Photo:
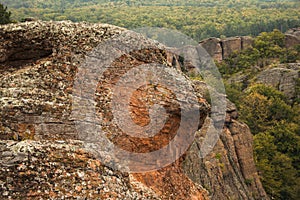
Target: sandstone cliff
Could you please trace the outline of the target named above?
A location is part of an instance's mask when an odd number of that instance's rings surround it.
[[[239,52],[244,49],[248,48],[253,45],[253,38],[252,38],[248,36],[243,36],[241,37],[233,37],[221,39],[217,38],[209,38],[204,40],[200,42],[200,45],[205,49],[206,49],[209,54],[213,58],[217,61],[221,61],[227,58],[234,52]]]
[[[227,58],[234,52],[239,52],[244,49],[246,49],[252,46],[254,41],[253,37],[245,36],[237,37],[231,37],[222,39],[216,38],[209,38],[202,41],[200,41],[200,45],[205,49],[206,49],[209,54],[217,61],[221,61]],[[300,44],[300,32],[299,28],[295,28],[290,30],[285,33],[285,43],[287,48],[293,47],[294,46],[298,44]]]
[[[226,124],[214,150],[203,159],[199,156],[201,143],[210,122],[209,116],[210,106],[204,98],[203,83],[193,82],[179,70],[169,70],[172,75],[181,74],[184,81],[196,89],[199,107],[191,108],[200,113],[198,130],[193,130],[193,124],[187,124],[183,128],[187,133],[196,134],[195,139],[187,152],[173,163],[160,169],[142,173],[132,173],[114,169],[105,165],[93,152],[87,150],[74,119],[77,117],[92,127],[91,122],[82,115],[79,104],[76,116],[72,115],[74,108],[74,98],[78,98],[74,92],[74,83],[79,66],[83,64],[89,52],[108,39],[126,32],[122,40],[115,40],[115,44],[121,43],[126,45],[129,40],[135,42],[139,49],[131,52],[121,49],[113,53],[120,55],[104,73],[95,89],[95,113],[104,119],[99,126],[106,130],[110,141],[126,150],[141,153],[153,151],[163,147],[173,138],[180,121],[180,110],[184,110],[189,103],[188,101],[179,102],[171,92],[163,89],[160,85],[149,84],[149,87],[139,88],[130,100],[131,117],[136,124],[147,125],[149,121],[147,105],[160,104],[170,114],[161,131],[151,139],[132,137],[123,132],[115,123],[112,111],[112,89],[121,76],[134,67],[155,62],[171,69],[170,53],[159,44],[118,27],[100,24],[61,22],[45,22],[38,21],[19,24],[13,24],[0,27],[0,118],[0,164],[1,168],[0,183],[0,199],[22,199],[27,198],[60,199],[65,198],[110,199],[268,199],[262,187],[253,161],[252,146],[252,137],[247,125],[238,122],[235,106],[228,102]],[[178,85],[180,91],[185,91],[183,86]],[[176,156],[177,152],[169,152],[171,156]],[[192,94],[179,92],[182,96]],[[124,96],[129,88],[124,88]],[[86,86],[81,92],[85,94]],[[185,142],[183,137],[179,142]]]

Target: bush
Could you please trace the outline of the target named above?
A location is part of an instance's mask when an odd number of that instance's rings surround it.
[[[7,11],[7,7],[4,7],[0,2],[0,24],[7,24],[11,22],[10,15],[11,17],[11,12]]]

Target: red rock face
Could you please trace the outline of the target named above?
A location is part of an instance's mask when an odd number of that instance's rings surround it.
[[[180,125],[181,115],[181,110],[180,105],[176,99],[176,95],[170,90],[162,85],[157,84],[155,85],[148,83],[148,85],[138,88],[131,96],[128,109],[129,114],[125,109],[123,115],[130,115],[134,123],[143,127],[150,123],[149,112],[149,107],[155,104],[162,105],[168,114],[168,118],[163,128],[156,134],[153,137],[145,138],[134,137],[130,136],[124,132],[113,123],[113,118],[112,107],[110,103],[103,103],[111,101],[112,96],[109,89],[113,87],[126,72],[135,67],[145,63],[163,63],[166,59],[166,52],[158,49],[145,49],[140,51],[132,52],[131,55],[126,55],[115,61],[114,65],[115,67],[104,72],[105,78],[99,82],[97,89],[97,114],[103,116],[106,125],[104,126],[111,132],[109,136],[115,144],[124,149],[131,152],[142,153],[158,150],[167,145],[173,139],[177,132]],[[202,106],[201,115],[199,119],[199,125],[200,127],[208,112],[209,107],[207,105],[205,100],[199,98],[199,102]],[[186,127],[183,128],[188,132],[192,131],[190,127],[194,127],[190,124],[182,124]],[[103,96],[107,97],[110,100],[100,100]],[[103,115],[103,110],[109,111]],[[151,55],[150,59],[144,55]],[[164,120],[158,117],[156,120]],[[116,68],[119,70],[116,72]]]
[[[176,103],[174,96],[171,91],[165,90],[167,93],[161,93],[162,87],[158,85],[151,85],[151,83],[136,90],[131,96],[130,102],[128,102],[128,112],[124,109],[124,115],[130,115],[134,123],[140,126],[145,126],[150,123],[149,112],[149,108],[151,105],[164,103],[167,110],[177,113],[177,115],[170,116],[163,129],[153,137],[147,138],[132,137],[121,130],[117,125],[112,122],[113,118],[112,107],[110,103],[105,104],[100,100],[102,96],[106,96],[110,100],[104,100],[109,102],[113,98],[109,90],[109,89],[113,87],[126,72],[135,67],[148,62],[153,62],[162,63],[162,57],[164,60],[164,52],[153,49],[149,49],[138,52],[133,52],[132,55],[124,55],[114,63],[115,68],[112,68],[104,72],[105,78],[99,82],[97,89],[97,98],[98,106],[97,111],[100,116],[103,110],[109,110],[104,116],[104,121],[108,124],[106,129],[110,130],[111,135],[110,136],[115,144],[124,149],[131,152],[143,153],[157,150],[168,144],[169,140],[173,138],[176,133],[176,126],[179,126],[180,118],[180,109],[178,103]],[[141,57],[146,55],[152,55],[151,59]],[[129,129],[134,129],[134,127],[129,127]],[[116,68],[121,70],[116,71]]]
[[[182,170],[181,165],[183,159],[180,159],[173,164],[162,169],[152,172],[133,174],[134,177],[141,182],[152,189],[158,194],[164,198],[167,199],[171,198],[176,199],[188,199],[197,200],[208,199],[207,195],[208,195],[206,191],[199,185],[195,185],[185,174]]]

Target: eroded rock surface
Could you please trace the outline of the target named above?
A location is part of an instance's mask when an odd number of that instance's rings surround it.
[[[109,39],[116,45],[120,43],[122,47],[115,52],[118,56],[108,68],[104,66],[104,70],[93,91],[88,87],[80,88],[83,94],[94,93],[95,114],[103,119],[98,125],[106,131],[106,135],[112,143],[128,151],[139,153],[149,152],[162,148],[175,136],[181,117],[180,111],[187,109],[190,103],[187,99],[179,102],[175,95],[161,85],[149,82],[146,86],[138,88],[131,97],[128,106],[130,117],[135,124],[145,126],[150,123],[149,108],[155,104],[161,105],[166,110],[168,119],[162,129],[154,137],[142,138],[129,136],[116,123],[112,109],[113,94],[112,89],[123,76],[134,67],[154,63],[160,64],[170,71],[170,77],[180,75],[180,79],[189,85],[196,87],[178,68],[178,57],[169,52],[162,45],[121,28],[109,25],[65,22],[48,22],[35,21],[19,24],[0,26],[0,118],[0,170],[0,199],[36,198],[57,199],[67,198],[108,199],[176,199],[241,199],[266,198],[253,162],[252,147],[252,138],[247,126],[236,121],[237,113],[234,105],[228,102],[226,126],[217,145],[211,154],[202,161],[192,155],[199,153],[195,145],[201,145],[201,134],[205,133],[205,126],[198,132],[194,143],[186,155],[181,156],[172,164],[151,172],[139,173],[126,173],[107,167],[97,156],[87,149],[75,123],[75,119],[84,119],[86,123],[90,123],[82,112],[73,112],[82,107],[73,104],[73,98],[86,98],[74,92],[74,82],[92,76],[85,71],[85,76],[76,76],[87,57],[101,59],[91,52],[95,48]],[[207,124],[210,108],[201,91],[196,89],[198,106],[192,108],[191,112],[200,111],[198,129]],[[178,85],[180,96],[190,96],[191,94],[185,90],[183,85]],[[128,51],[128,41],[135,41],[136,50]],[[184,130],[191,133],[193,124],[186,123]],[[119,116],[128,115],[125,109]],[[118,35],[126,33],[119,40]],[[169,152],[176,157],[177,152]],[[124,87],[125,94],[129,88]],[[100,45],[98,50],[103,51]]]
[[[212,120],[208,117],[205,122],[203,128],[196,133],[196,139],[187,153],[185,160],[183,163],[184,172],[195,182],[201,185],[208,190],[211,199],[269,199],[260,181],[253,159],[253,138],[249,128],[247,125],[238,121],[238,115],[236,107],[232,102],[228,101],[227,105],[225,125],[216,144],[208,155],[203,158],[199,152],[201,152],[201,145],[205,138],[209,128],[211,127]],[[196,85],[201,88],[204,84],[197,81]]]
[[[295,28],[288,30],[285,34],[286,38],[285,39],[286,47],[289,48],[300,44],[300,28]]]
[[[210,38],[205,40],[204,40],[200,42],[200,45],[207,51],[210,56],[216,60],[220,61],[223,60],[223,51],[221,43],[221,39],[217,38]]]
[[[80,66],[86,61],[87,55],[102,42],[109,38],[119,35],[126,30],[109,25],[63,22],[45,22],[37,21],[20,24],[7,25],[1,27],[1,59],[1,73],[0,80],[1,90],[0,111],[1,115],[0,136],[5,153],[0,156],[2,169],[12,173],[2,175],[1,179],[2,183],[0,195],[5,198],[30,197],[61,198],[71,196],[75,198],[104,199],[108,198],[117,199],[180,199],[184,198],[207,199],[206,190],[194,183],[177,167],[167,167],[154,174],[132,175],[123,173],[119,179],[115,178],[112,182],[108,177],[107,184],[115,184],[115,188],[105,187],[100,179],[105,179],[105,173],[82,166],[88,165],[89,160],[84,158],[88,153],[83,151],[78,156],[83,160],[76,160],[70,148],[79,148],[71,142],[82,138],[73,120],[84,112],[72,112],[82,108],[72,105],[73,98],[85,98],[85,96],[75,96],[73,85]],[[143,64],[156,63],[171,69],[172,65],[168,65],[168,54],[160,45],[134,33],[128,32],[120,38],[111,41],[111,45],[115,44],[120,46],[118,50],[119,55],[104,71],[93,92],[96,104],[95,114],[103,118],[100,125],[107,131],[107,136],[115,145],[132,152],[148,152],[159,149],[165,145],[173,138],[180,123],[180,110],[186,108],[178,106],[189,103],[179,103],[172,92],[165,89],[161,86],[150,83],[144,87],[138,88],[128,103],[130,107],[128,114],[124,109],[124,115],[130,114],[134,122],[141,126],[149,123],[149,105],[161,104],[169,114],[166,124],[158,134],[151,138],[141,138],[129,136],[119,128],[113,119],[112,106],[113,94],[111,90],[122,76],[135,67]],[[18,157],[6,158],[10,151],[10,147],[22,145],[24,140],[44,141],[43,146],[38,142],[28,142],[33,152],[25,152],[23,156],[32,158],[35,162],[30,160],[25,162]],[[199,94],[199,107],[194,108],[200,111],[199,121],[203,123],[209,109],[207,102]],[[90,172],[99,186],[83,182],[74,175],[72,171],[86,174]],[[19,164],[24,166],[24,173],[33,174],[37,178],[33,184],[22,178],[23,171],[18,168]],[[53,167],[62,168],[58,174],[47,174],[53,169],[43,165],[43,162],[55,163]],[[65,147],[61,147],[53,141],[67,141]],[[182,73],[175,69],[170,71],[171,76]],[[87,94],[91,92],[89,87],[84,87],[82,92]],[[129,191],[134,187],[145,187],[136,190],[139,194]],[[182,87],[180,95],[189,95]],[[191,82],[182,74],[182,79],[187,83]],[[8,181],[13,177],[17,177],[18,182]],[[82,78],[88,78],[94,73],[86,74]],[[25,189],[19,188],[20,183],[26,185]],[[135,49],[128,52],[126,48],[132,48],[132,44]],[[165,177],[159,184],[158,177]],[[47,49],[48,54],[43,54],[43,49]],[[99,165],[103,166],[100,161],[94,158]],[[38,153],[45,148],[49,151]],[[111,177],[115,173],[120,173],[112,170]],[[35,55],[36,51],[44,55]],[[184,128],[189,131],[190,126]],[[60,155],[57,151],[64,151]],[[90,57],[97,56],[92,53]],[[73,167],[71,162],[76,162]],[[66,182],[67,177],[71,180]],[[99,51],[104,50],[99,47]],[[61,160],[57,159],[56,154]]]
[[[0,193],[1,199],[82,199],[162,199],[153,191],[136,180],[131,174],[116,171],[102,165],[101,162],[92,155],[83,150],[83,146],[81,141],[58,142],[42,141],[27,141],[22,142],[12,141],[0,141],[0,172]]]
[[[277,67],[269,69],[264,70],[258,74],[256,78],[256,82],[265,84],[271,86],[280,91],[292,102],[297,99],[298,99],[300,94],[297,90],[299,80],[300,76],[300,64],[298,63],[292,63],[288,64],[282,64]]]

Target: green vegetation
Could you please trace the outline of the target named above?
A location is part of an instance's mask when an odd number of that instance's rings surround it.
[[[10,15],[11,17],[11,13],[7,11],[7,7],[4,7],[0,2],[0,24],[6,24],[11,22]]]
[[[284,32],[290,28],[300,26],[300,2],[297,0],[284,1],[274,0],[269,0],[265,1],[261,0],[221,0],[217,1],[213,0],[177,0],[173,1],[157,0],[152,1],[148,0],[46,0],[3,0],[3,3],[9,7],[12,12],[13,19],[20,21],[24,18],[31,17],[44,20],[65,20],[80,21],[99,22],[113,24],[131,29],[148,26],[155,27],[163,27],[178,30],[188,35],[198,41],[210,37],[214,37],[244,35],[257,35],[261,32],[266,31],[271,31],[276,28]]]
[[[282,63],[287,63],[294,62],[298,59],[300,59],[300,49],[298,45],[293,48],[285,48],[284,40],[285,36],[283,33],[276,29],[271,32],[263,32],[255,38],[253,47],[246,49],[241,52],[234,53],[222,63],[218,63],[219,70],[226,78],[233,74],[239,72],[251,72],[256,73],[257,69],[262,68],[271,64]]]
[[[300,129],[299,118],[300,108],[299,104],[290,105],[283,94],[275,89],[266,85],[254,84],[243,91],[239,90],[237,86],[227,86],[227,93],[229,97],[237,103],[240,115],[240,119],[246,122],[254,135],[254,151],[256,164],[261,176],[262,182],[268,194],[275,199],[299,199],[300,163]]]
[[[300,173],[300,127],[299,120],[300,108],[299,99],[294,99],[292,103],[280,92],[274,88],[262,84],[258,84],[249,80],[253,77],[260,71],[267,67],[269,68],[276,65],[281,62],[287,62],[299,60],[299,47],[297,46],[291,49],[286,49],[285,47],[283,34],[277,30],[268,33],[264,32],[255,38],[254,47],[233,55],[228,59],[219,64],[219,66],[225,78],[229,78],[236,73],[247,76],[247,83],[225,84],[228,98],[236,104],[239,110],[240,115],[240,119],[248,124],[254,136],[254,147],[255,161],[261,177],[262,182],[267,193],[274,199],[300,199],[299,191]],[[293,58],[283,59],[287,52],[293,52]],[[297,81],[296,88],[296,92],[299,92],[299,84]]]

